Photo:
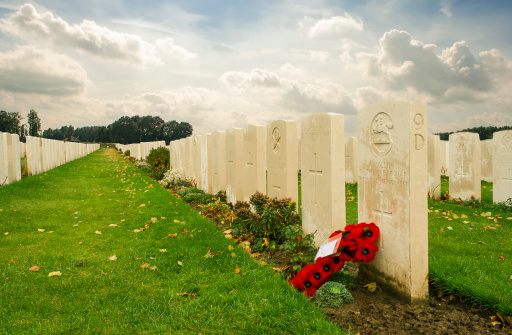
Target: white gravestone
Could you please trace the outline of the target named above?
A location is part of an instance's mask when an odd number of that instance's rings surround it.
[[[355,137],[349,137],[345,139],[345,183],[358,183],[358,139]]]
[[[13,158],[12,150],[13,152],[12,143],[12,137],[10,133],[0,133],[3,137],[4,147],[4,155],[2,158],[2,162],[4,166],[5,176],[4,181],[1,183],[5,184],[9,184],[12,183],[14,179],[13,172],[12,163],[13,165]]]
[[[244,129],[243,138],[244,164],[245,165],[244,196],[244,201],[249,201],[251,196],[258,191],[263,194],[266,194],[266,130],[265,126],[257,125],[249,125]]]
[[[3,134],[4,133],[0,132],[0,186],[7,182],[5,167],[3,162],[5,153],[5,147]]]
[[[290,198],[294,201],[298,202],[298,166],[297,168],[298,159],[297,122],[293,121],[277,120],[267,125],[267,157],[268,197]]]
[[[440,141],[440,150],[441,170],[441,175],[448,176],[449,170],[449,142],[447,141]]]
[[[493,143],[493,139],[481,140],[481,177],[483,181],[489,182],[493,182],[493,152],[494,148]]]
[[[201,170],[201,135],[194,135],[192,138],[192,161],[193,177],[195,180],[196,184],[196,188],[201,189],[202,185]]]
[[[211,133],[209,133],[201,136],[201,170],[202,186],[202,190],[207,193],[212,194],[212,138]]]
[[[506,201],[512,197],[512,130],[505,130],[497,132],[493,133],[494,149],[493,180],[493,202],[502,202]]]
[[[437,200],[441,200],[441,172],[440,139],[439,135],[435,135],[429,134],[427,146],[428,150],[428,181],[429,195],[432,199]]]
[[[358,200],[358,222],[374,222],[380,229],[380,236],[377,242],[379,249],[373,262],[368,264],[360,264],[359,274],[366,279],[375,281],[384,289],[411,304],[428,304],[428,265],[427,168],[427,116],[426,105],[422,103],[392,102],[381,102],[361,109],[358,113],[359,165]]]
[[[11,134],[12,140],[12,157],[13,165],[12,163],[13,175],[13,181],[16,181],[21,180],[21,164],[20,159],[21,157],[20,152],[20,148],[19,135],[17,134]]]
[[[214,131],[212,134],[212,194],[216,194],[220,191],[226,191],[226,159],[225,136],[225,131]]]
[[[226,147],[226,194],[228,203],[234,204],[238,201],[243,201],[244,181],[245,176],[243,148],[243,129],[239,128],[228,128],[225,133]]]
[[[302,227],[304,232],[308,234],[314,233],[316,246],[320,246],[334,231],[343,229],[346,224],[345,197],[345,181],[344,124],[344,116],[340,114],[311,114],[301,119],[301,139],[302,143],[301,150],[302,164],[301,168],[302,188]]]
[[[468,200],[472,198],[477,199],[481,199],[481,147],[478,133],[460,132],[458,133],[450,134],[449,138],[450,146],[450,150],[449,193],[451,198],[464,200]]]

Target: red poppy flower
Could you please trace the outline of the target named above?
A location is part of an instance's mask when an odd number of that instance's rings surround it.
[[[359,224],[357,225],[347,225],[345,228],[345,232],[349,232],[350,233],[347,237],[347,238],[352,239],[359,238],[360,236],[363,232],[363,227]]]
[[[305,283],[307,280],[310,271],[314,270],[315,266],[314,264],[310,264],[306,266],[290,281],[291,285],[300,290],[302,291],[306,290]]]
[[[332,237],[341,233],[343,232],[340,230],[338,230],[334,232],[328,237]]]
[[[378,238],[380,234],[380,229],[373,222],[371,223],[360,223],[363,228],[363,238],[368,241],[375,242]]]
[[[344,265],[344,261],[342,260],[341,255],[339,256],[333,256],[331,257],[332,263],[333,272],[337,272],[341,270],[342,269]],[[346,254],[345,257],[347,257],[350,259]]]
[[[340,243],[339,247],[338,248],[338,252],[344,252],[346,248],[346,250],[354,250],[357,248],[357,244],[355,240],[352,240],[347,238],[343,238]]]
[[[365,241],[359,245],[355,255],[354,260],[358,261],[362,261],[366,263],[370,263],[375,257],[378,250],[378,248],[374,243]]]

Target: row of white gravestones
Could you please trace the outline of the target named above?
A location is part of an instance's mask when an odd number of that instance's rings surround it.
[[[19,135],[15,134],[6,133],[0,132],[0,186],[8,184],[21,179],[20,154],[20,150]]]
[[[368,264],[360,264],[359,274],[374,281],[408,302],[414,304],[423,304],[428,302],[428,256],[427,177],[427,116],[425,104],[400,102],[383,102],[361,109],[358,114],[359,166],[358,199],[358,218],[360,222],[374,222],[379,226],[381,234],[377,242],[379,250],[373,262]]]
[[[481,148],[479,135],[475,133],[463,132],[450,134],[449,139],[450,146],[449,153],[450,151],[449,189],[450,197],[455,199],[459,198],[462,200],[477,199],[481,199]]]
[[[161,147],[166,147],[165,141],[154,141],[150,142],[146,142],[134,143],[125,145],[116,143],[116,148],[121,150],[123,152],[130,151],[130,156],[138,160],[145,159],[149,154],[151,150]]]

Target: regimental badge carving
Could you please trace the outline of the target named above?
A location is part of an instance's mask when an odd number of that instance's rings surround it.
[[[393,145],[393,132],[394,126],[392,121],[390,117],[387,113],[381,112],[376,115],[373,119],[371,125],[371,134],[370,145],[372,149],[377,155],[382,156],[386,155],[391,149]]]
[[[502,145],[505,151],[510,152],[512,152],[512,134],[508,133],[504,135],[502,139]]]
[[[468,141],[467,137],[463,136],[461,136],[457,138],[456,143],[456,147],[457,151],[461,151],[461,152],[466,150],[467,143]]]
[[[278,154],[280,151],[280,142],[279,144],[281,137],[280,132],[278,127],[275,127],[272,132],[272,139],[273,143],[272,144],[272,149],[275,154]]]

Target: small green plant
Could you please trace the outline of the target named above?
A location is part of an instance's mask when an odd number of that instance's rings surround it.
[[[192,187],[192,179],[186,175],[184,171],[180,169],[174,169],[174,168],[165,172],[163,178],[158,182],[166,188],[187,187]]]
[[[231,209],[228,204],[223,203],[219,200],[215,201],[206,205],[202,208],[202,215],[207,218],[219,220],[223,221],[224,220],[228,220],[232,213]]]
[[[160,147],[155,149],[151,149],[150,153],[146,158],[146,160],[154,174],[156,180],[161,180],[164,176],[165,172],[170,169],[170,151],[164,147]]]
[[[318,306],[323,307],[334,308],[341,307],[345,303],[350,303],[354,301],[353,297],[343,284],[335,282],[330,281],[321,286],[317,291],[315,295],[316,300],[315,302]]]
[[[131,154],[130,150],[126,150],[124,153],[125,156],[130,156],[130,152]]]

